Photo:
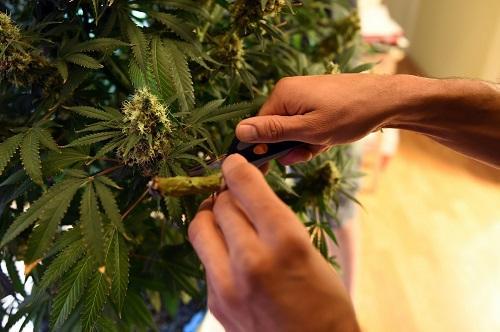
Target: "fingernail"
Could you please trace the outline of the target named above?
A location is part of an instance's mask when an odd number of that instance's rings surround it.
[[[256,140],[258,137],[258,133],[256,127],[252,125],[244,124],[242,124],[237,126],[236,130],[236,134],[239,139],[244,142],[250,142]]]
[[[209,210],[211,210],[213,205],[212,199],[210,197],[206,199],[199,205],[198,211]]]

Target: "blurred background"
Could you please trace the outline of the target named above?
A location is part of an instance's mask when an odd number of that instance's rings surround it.
[[[405,132],[390,132],[374,135],[362,142],[364,179],[358,197],[363,204],[352,226],[357,237],[355,248],[358,260],[354,276],[353,298],[362,330],[367,332],[390,331],[500,331],[500,171],[463,157],[424,137]],[[386,52],[366,55],[367,60],[377,63],[373,71],[386,74],[401,73],[443,78],[464,77],[500,82],[500,0],[383,0],[359,0],[358,4],[362,23],[363,39],[376,47],[386,46]]]

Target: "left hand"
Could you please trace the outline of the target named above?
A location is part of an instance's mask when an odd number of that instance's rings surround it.
[[[359,331],[349,297],[338,275],[311,244],[307,231],[290,208],[279,199],[267,184],[261,172],[239,155],[230,155],[222,165],[224,178],[228,189],[218,196],[213,207],[209,200],[204,202],[189,228],[189,238],[205,267],[208,289],[208,307],[228,331]]]

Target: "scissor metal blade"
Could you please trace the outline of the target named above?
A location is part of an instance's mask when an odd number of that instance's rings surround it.
[[[206,166],[202,165],[189,169],[187,172],[189,176],[201,176],[205,174],[206,172],[211,170],[220,169],[220,168],[225,157],[225,155],[212,161],[208,162]]]

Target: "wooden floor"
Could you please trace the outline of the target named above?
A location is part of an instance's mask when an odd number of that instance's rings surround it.
[[[403,133],[399,152],[379,179],[377,191],[362,193],[360,199],[366,208],[359,215],[361,234],[360,264],[355,299],[355,304],[362,329],[366,332],[411,331],[426,331],[481,332],[500,331],[500,172],[471,161],[436,144],[427,139],[413,134]]]

